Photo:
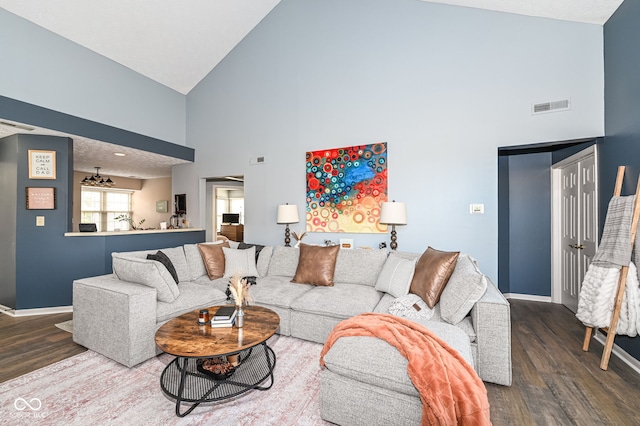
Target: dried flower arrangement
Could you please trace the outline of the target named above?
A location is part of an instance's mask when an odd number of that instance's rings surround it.
[[[240,307],[244,305],[249,304],[253,301],[249,292],[250,286],[246,279],[242,279],[242,275],[240,273],[236,273],[231,277],[230,282],[229,288],[234,299],[235,305]]]
[[[306,231],[300,231],[300,234],[298,234],[294,231],[292,234],[294,238],[297,242],[295,246],[295,247],[299,247],[299,246],[302,241],[302,240],[306,235],[307,234]]]

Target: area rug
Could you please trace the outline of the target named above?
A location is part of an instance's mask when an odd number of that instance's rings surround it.
[[[55,324],[56,327],[67,332],[72,333],[73,333],[73,320],[69,320],[64,322]]]
[[[284,336],[273,336],[269,342],[277,357],[273,387],[267,391],[251,391],[237,398],[216,404],[202,404],[184,419],[175,416],[175,401],[165,396],[160,387],[159,378],[164,368],[174,357],[166,353],[130,369],[92,351],[88,351],[17,378],[0,384],[0,425],[133,425],[189,425],[214,424],[218,426],[249,425],[329,425],[319,417],[319,355],[323,345]]]

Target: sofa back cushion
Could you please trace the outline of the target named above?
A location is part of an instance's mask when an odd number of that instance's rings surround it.
[[[158,250],[161,250],[171,261],[176,271],[179,281],[191,281],[191,271],[186,259],[184,248],[180,245],[179,247],[137,251],[123,252],[119,253],[127,256],[125,257],[144,259],[146,259],[148,254],[156,254]]]
[[[443,291],[440,299],[441,313],[441,317],[450,324],[456,324],[463,320],[475,304],[485,294],[487,287],[487,279],[480,270],[476,260],[467,255],[459,255],[455,268],[446,286]]]
[[[132,256],[128,253],[112,253],[112,258],[113,272],[120,280],[144,285],[150,287],[155,288],[157,293],[157,300],[165,302],[173,302],[180,294],[178,286],[169,272],[166,267],[159,262],[147,259],[138,255]]]
[[[275,246],[268,266],[267,275],[272,276],[279,276],[294,277],[297,268],[299,256],[299,249],[291,247]]]
[[[387,250],[350,249],[339,249],[335,270],[334,281],[338,283],[349,283],[375,286],[378,278],[383,268],[387,258]]]

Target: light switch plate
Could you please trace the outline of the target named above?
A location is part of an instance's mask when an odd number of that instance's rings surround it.
[[[45,225],[45,217],[43,216],[36,216],[36,226],[40,227],[44,227]]]
[[[484,214],[484,204],[470,204],[470,214]]]

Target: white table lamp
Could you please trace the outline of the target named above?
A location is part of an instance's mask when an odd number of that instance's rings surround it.
[[[287,204],[278,206],[277,215],[277,224],[286,224],[285,235],[285,247],[290,247],[290,233],[289,224],[298,223],[299,221],[298,209],[296,205],[291,205]]]
[[[394,202],[383,202],[381,208],[380,223],[390,225],[392,226],[391,237],[391,249],[396,250],[398,245],[397,242],[397,236],[395,228],[396,225],[407,225],[406,204],[403,202]]]

